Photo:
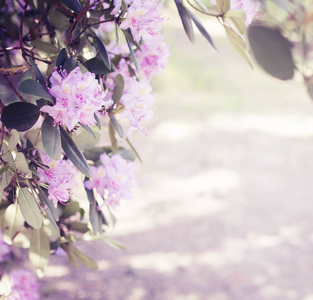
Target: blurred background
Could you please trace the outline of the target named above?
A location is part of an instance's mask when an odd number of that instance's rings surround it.
[[[215,20],[202,19],[205,26],[214,39],[219,50],[218,54],[201,35],[197,33],[195,44],[191,44],[184,33],[175,7],[169,7],[166,13],[169,19],[164,26],[164,32],[171,49],[171,55],[168,68],[154,80],[155,116],[149,123],[150,131],[147,137],[136,133],[131,139],[143,159],[143,164],[139,164],[138,187],[132,201],[122,203],[115,213],[118,222],[108,235],[126,245],[126,250],[116,250],[99,241],[79,243],[77,247],[95,259],[99,265],[99,271],[90,270],[81,265],[77,270],[69,265],[67,257],[53,255],[45,278],[41,280],[43,299],[168,300],[275,300],[291,299],[313,300],[313,104],[301,83],[277,81],[264,73],[256,66],[253,71],[233,49]]]

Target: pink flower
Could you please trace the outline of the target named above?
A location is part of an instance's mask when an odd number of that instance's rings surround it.
[[[85,188],[90,189],[96,188],[97,192],[104,198],[105,204],[109,205],[113,208],[118,205],[120,200],[124,199],[125,200],[132,199],[132,189],[137,185],[135,176],[137,171],[135,163],[130,161],[125,160],[120,154],[116,154],[109,156],[105,153],[100,156],[100,160],[102,165],[98,167],[91,167],[93,175],[93,179],[85,182]]]
[[[54,125],[59,124],[66,125],[69,130],[72,130],[77,123],[80,122],[85,125],[90,126],[95,123],[94,114],[104,106],[108,108],[113,104],[112,100],[104,101],[106,92],[102,91],[93,73],[87,72],[82,74],[78,66],[67,75],[65,71],[60,73],[55,70],[52,74],[50,80],[51,84],[51,88],[48,90],[50,94],[56,98],[56,102],[54,106],[50,106],[46,105],[41,108],[41,111],[49,114],[54,120]]]
[[[14,270],[9,275],[11,283],[11,291],[10,295],[5,299],[10,300],[38,300],[40,299],[39,290],[39,286],[36,279],[32,273],[26,270]]]
[[[139,54],[137,58],[138,63],[140,71],[144,74],[146,78],[150,79],[153,74],[161,73],[163,69],[167,66],[169,55],[170,57],[169,47],[163,40],[163,35],[158,35],[151,39],[145,40],[141,47],[142,52],[138,52]]]
[[[3,239],[1,231],[0,232],[0,263],[7,261],[10,257],[10,249],[8,245],[3,241]]]
[[[130,29],[135,41],[139,42],[141,37],[145,39],[157,35],[160,31],[162,27],[162,22],[164,19],[161,15],[163,8],[163,1],[159,3],[159,0],[146,0],[148,1],[140,0],[135,0],[131,2],[130,8],[128,8],[125,20],[121,23],[120,28],[125,30]]]
[[[38,149],[42,159],[43,164],[47,165],[49,168],[45,170],[38,168],[37,172],[40,178],[39,183],[46,183],[49,185],[48,192],[48,198],[56,205],[58,201],[64,204],[69,200],[71,194],[71,190],[74,185],[74,181],[73,177],[75,176],[76,170],[72,163],[68,160],[61,159],[58,161],[54,161],[49,158],[47,154]]]
[[[128,78],[124,78],[125,82],[125,86],[124,93],[120,101],[123,106],[123,109],[121,113],[120,118],[121,119],[127,118],[131,126],[136,128],[143,133],[147,134],[147,129],[143,126],[142,121],[151,119],[153,115],[153,106],[154,96],[151,94],[152,88],[148,80],[149,79],[144,78],[139,81],[137,81],[135,77],[130,77]]]

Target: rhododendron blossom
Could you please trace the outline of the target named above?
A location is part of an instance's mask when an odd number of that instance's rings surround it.
[[[46,105],[41,108],[41,111],[49,114],[54,120],[54,125],[59,124],[66,125],[69,130],[72,130],[77,123],[80,122],[85,125],[90,126],[96,122],[94,115],[96,112],[104,107],[108,108],[113,104],[113,100],[104,101],[106,92],[101,89],[93,73],[87,72],[83,74],[77,66],[76,68],[67,75],[65,71],[61,71],[60,74],[56,69],[52,74],[50,80],[51,84],[51,88],[48,90],[50,94],[56,98],[56,103],[52,106]]]
[[[167,66],[169,55],[170,57],[169,47],[163,40],[163,36],[159,35],[151,39],[145,40],[143,45],[141,45],[141,51],[137,58],[139,68],[146,78],[151,79],[152,75],[156,74],[161,73],[163,69]]]
[[[132,198],[132,190],[137,184],[135,175],[137,171],[136,164],[133,162],[125,160],[120,154],[116,154],[109,156],[105,153],[100,156],[100,162],[103,164],[98,167],[91,167],[93,179],[85,182],[85,186],[87,189],[91,189],[95,188],[100,195],[104,198],[104,203],[112,207],[118,206],[120,200],[127,200]]]
[[[119,119],[127,118],[131,126],[136,128],[143,133],[147,134],[147,129],[143,126],[142,121],[151,119],[153,115],[153,106],[154,96],[151,94],[152,88],[148,80],[144,78],[139,81],[138,82],[134,76],[129,78],[125,78],[125,90],[120,102],[124,106]]]
[[[47,165],[49,168],[45,170],[38,168],[37,172],[40,178],[39,183],[46,183],[49,185],[48,192],[48,198],[56,205],[58,201],[64,204],[69,200],[71,190],[74,185],[74,178],[76,170],[72,163],[68,160],[60,159],[59,161],[55,161],[50,159],[47,154],[39,150],[42,160],[43,164]]]
[[[3,241],[3,237],[1,231],[0,232],[0,263],[7,261],[10,257],[10,250],[8,245]]]
[[[5,299],[10,300],[38,300],[40,299],[39,290],[39,286],[36,279],[32,273],[26,270],[14,270],[9,274],[11,285],[11,291],[10,295]]]
[[[126,18],[121,22],[120,28],[125,30],[130,29],[132,34],[135,41],[139,42],[141,38],[146,39],[156,35],[159,33],[162,27],[162,22],[165,19],[161,16],[163,8],[163,1],[159,3],[159,0],[146,0],[148,1],[140,0],[133,0],[131,4],[127,11]]]

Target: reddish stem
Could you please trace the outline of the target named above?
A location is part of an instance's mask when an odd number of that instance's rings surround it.
[[[67,38],[67,50],[69,50],[69,47],[72,41],[71,37],[72,33],[76,26],[78,22],[88,9],[89,8],[90,0],[87,0],[85,5],[82,10],[74,21],[69,31]],[[68,51],[69,53],[71,52],[69,51]]]

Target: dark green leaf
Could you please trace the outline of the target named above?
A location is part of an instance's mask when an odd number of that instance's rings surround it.
[[[57,54],[59,53],[59,49],[54,45],[50,43],[41,41],[42,40],[33,40],[32,42],[31,40],[32,47],[33,45],[36,49],[49,54]]]
[[[29,129],[36,123],[38,119],[40,114],[39,109],[36,105],[30,103],[22,102],[15,102],[5,107],[2,114],[1,119],[2,123],[8,128],[12,129],[13,128],[19,131],[25,131]]]
[[[63,218],[68,218],[74,215],[78,212],[80,211],[80,207],[78,202],[76,201],[70,201],[68,205],[66,205],[62,215]]]
[[[63,65],[62,69],[66,71],[67,75],[68,74],[78,66],[78,63],[76,59],[70,58],[66,60]]]
[[[43,122],[42,127],[41,133],[42,135],[42,140],[44,148],[49,157],[53,160],[59,160],[61,155],[61,140],[59,127],[53,125],[54,120],[51,116],[47,116]]]
[[[291,45],[290,41],[283,36],[278,29],[268,27],[261,25],[254,25],[249,27],[248,32],[248,36],[252,51],[254,56],[256,60],[263,69],[272,76],[282,80],[288,80],[293,78],[294,74],[295,65],[292,56],[291,49]]]
[[[73,11],[78,14],[81,12],[82,8],[82,7],[79,1],[77,0],[60,0],[60,1]]]
[[[99,160],[101,154],[106,153],[108,153],[107,154],[111,152],[111,149],[108,147],[96,147],[98,148],[86,149],[84,152],[85,155],[88,160],[91,160],[95,162]]]
[[[94,119],[96,120],[96,124],[99,130],[101,130],[101,124],[97,114],[95,112],[94,115]]]
[[[119,123],[118,122],[114,115],[115,114],[109,113],[109,116],[113,126],[115,130],[121,138],[125,138],[126,136],[126,135],[123,129]]]
[[[93,190],[88,190],[90,189],[85,188],[87,196],[88,199],[90,203],[89,212],[89,219],[92,226],[93,232],[94,236],[95,235],[99,232],[100,233],[102,233],[102,221],[100,216],[99,215],[98,207],[97,202],[94,196]],[[89,179],[87,178],[84,180],[86,181]]]
[[[46,88],[46,86],[34,80],[30,79],[27,79],[22,82],[21,83],[18,88],[18,91],[22,93],[38,97],[43,98],[51,102],[52,103],[54,103],[53,97],[49,94]]]
[[[52,215],[56,221],[59,221],[59,217],[58,213],[56,209],[52,203],[48,198],[45,193],[41,188],[42,187],[38,186],[37,187],[39,193],[38,196],[44,207],[46,205],[49,209],[51,211]]]
[[[89,166],[84,156],[78,148],[71,138],[64,129],[60,126],[61,138],[62,147],[65,153],[72,162],[77,168],[80,171],[87,177],[91,178],[92,174]]]
[[[183,4],[181,0],[175,0],[175,3],[177,7],[184,29],[190,41],[193,43],[195,38],[191,20],[190,16],[188,12]]]
[[[70,24],[69,19],[66,15],[59,10],[57,9],[50,9],[49,14],[50,19],[52,23],[57,29],[62,30],[67,30],[70,28]]]
[[[65,62],[68,58],[68,57],[67,53],[66,48],[63,48],[60,52],[57,57],[55,66],[56,66],[58,70],[61,66],[63,66]]]
[[[209,34],[197,18],[192,14],[190,10],[186,9],[194,23],[200,32],[208,41],[212,46],[214,49],[218,51],[214,42]]]
[[[122,75],[121,74],[117,74],[115,78],[114,77],[115,86],[114,86],[112,98],[115,104],[119,102],[123,94],[124,90],[124,79]]]
[[[104,63],[103,60],[95,57],[86,61],[84,64],[85,66],[89,71],[90,72],[97,74],[106,74],[114,72],[114,68],[112,64],[111,69],[108,69]]]
[[[45,80],[41,72],[31,57],[30,56],[29,61],[34,71],[35,72],[36,78],[41,84],[45,86],[46,84]]]
[[[123,30],[124,35],[129,49],[132,60],[136,68],[138,75],[139,73],[139,69],[137,60],[135,54],[133,50],[130,42],[128,36],[127,31],[125,31]]]
[[[96,41],[104,63],[109,70],[111,69],[111,62],[109,58],[108,54],[104,45],[100,39],[96,36]]]
[[[136,158],[136,157],[133,151],[132,151],[128,149],[122,148],[118,150],[118,153],[125,159],[130,161],[134,161]]]

